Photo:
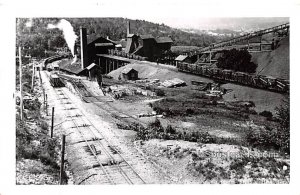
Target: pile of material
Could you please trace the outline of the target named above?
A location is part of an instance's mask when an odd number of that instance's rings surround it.
[[[137,87],[125,86],[117,85],[113,85],[115,86],[111,86],[105,89],[105,92],[110,92],[114,98],[118,99],[124,96],[140,95],[149,96],[156,96],[156,93],[149,90],[145,90]]]
[[[162,86],[170,88],[175,87],[187,86],[186,85],[185,81],[182,80],[177,78],[176,78],[170,80],[166,80],[160,84],[162,85]]]

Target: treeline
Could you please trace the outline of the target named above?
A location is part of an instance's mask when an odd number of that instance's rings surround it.
[[[17,46],[21,45],[24,49],[24,55],[29,54],[36,57],[43,57],[48,55],[45,51],[55,51],[55,47],[65,47],[66,43],[64,39],[62,31],[55,29],[47,29],[47,24],[56,24],[61,18],[32,18],[30,27],[26,26],[26,23],[29,22],[29,18],[18,18],[16,22],[17,24],[17,31],[16,40]],[[174,45],[183,46],[196,46],[201,47],[206,46],[219,40],[217,37],[203,34],[203,35],[185,32],[178,29],[172,28],[164,24],[160,24],[144,21],[146,20],[130,20],[131,24],[131,33],[142,34],[151,34],[155,37],[160,36],[171,36],[174,42]],[[79,36],[79,30],[80,26],[87,28],[88,35],[95,38],[100,36],[105,37],[109,36],[113,40],[125,39],[126,37],[127,21],[130,19],[120,18],[64,18],[71,23],[77,36]]]
[[[51,30],[47,29],[47,25],[51,23],[55,23],[59,21],[58,19],[50,18],[34,18],[31,22],[31,26],[26,25],[30,20],[27,18],[18,18],[16,21],[16,47],[21,46],[23,55],[29,55],[40,58],[47,56],[47,52],[55,51],[55,48],[60,47],[65,47],[66,43],[62,31],[58,30]]]
[[[130,33],[141,34],[150,34],[155,37],[160,36],[171,36],[174,42],[174,45],[195,46],[202,47],[207,46],[211,43],[216,42],[217,37],[203,34],[204,35],[200,35],[195,33],[190,33],[174,28],[172,28],[164,24],[153,23],[143,20],[132,20],[124,18],[67,18],[67,20],[71,22],[75,29],[77,34],[79,35],[79,30],[80,26],[87,27],[87,33],[105,37],[108,36],[113,40],[118,40],[126,38],[127,28],[127,21],[130,21],[131,29]]]

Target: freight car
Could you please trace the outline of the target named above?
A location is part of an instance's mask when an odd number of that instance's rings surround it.
[[[61,80],[57,74],[50,74],[50,79],[49,77],[51,85],[54,87],[64,87],[65,86],[63,82]]]
[[[195,64],[191,64],[182,62],[178,62],[177,67],[178,71],[186,72],[198,75],[204,76],[222,81],[226,81],[235,83],[245,85],[252,87],[259,88],[281,93],[288,93],[289,91],[289,81],[283,79],[275,78],[268,76],[251,74],[242,72],[236,72],[232,70],[226,70],[218,68],[213,68],[205,65],[203,66]]]

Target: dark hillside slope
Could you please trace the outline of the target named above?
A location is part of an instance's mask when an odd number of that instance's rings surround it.
[[[289,37],[286,37],[279,42],[279,47],[274,50],[270,52],[266,52],[252,53],[252,61],[257,64],[258,64],[257,71],[255,71],[259,74],[264,75],[274,76],[272,77],[280,78],[289,79],[289,63],[290,65],[289,56]]]

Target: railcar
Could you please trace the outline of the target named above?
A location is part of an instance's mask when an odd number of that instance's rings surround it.
[[[61,81],[60,77],[56,74],[50,74],[50,82],[53,87],[64,87],[65,86],[63,82]]]
[[[203,66],[195,64],[185,63],[179,62],[178,61],[177,66],[178,71],[187,72],[199,75],[218,79],[232,82],[250,86],[253,87],[265,89],[274,91],[282,93],[287,93],[289,90],[289,81],[287,80],[274,78],[262,75],[258,75],[241,72],[236,72],[232,70],[225,70],[218,68],[212,68],[208,66],[205,65]]]

